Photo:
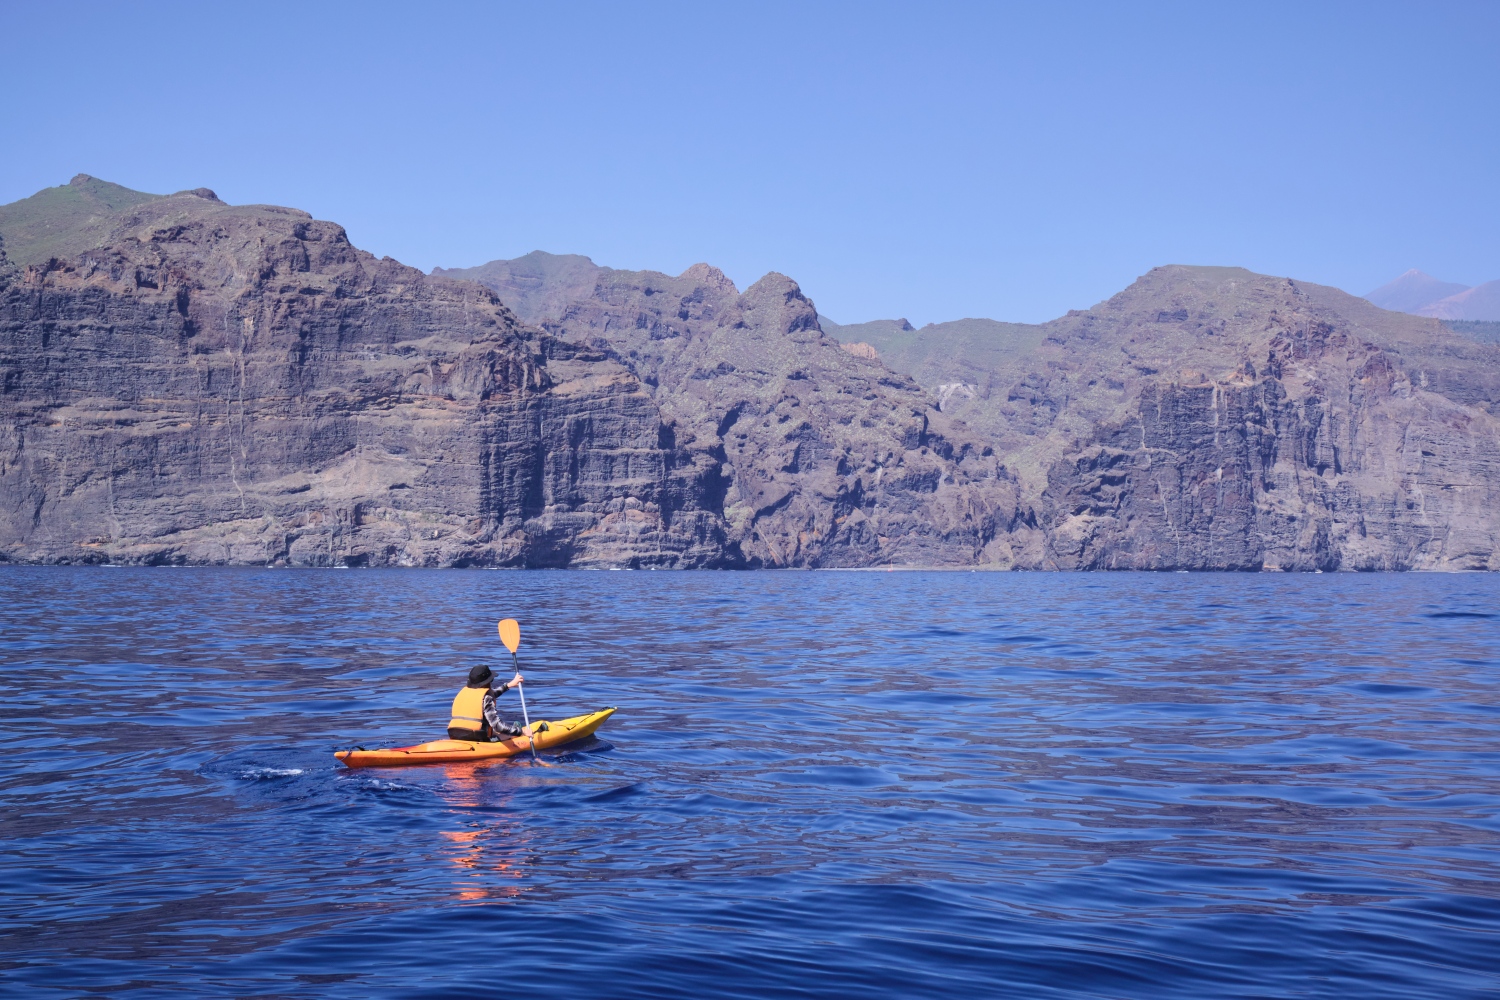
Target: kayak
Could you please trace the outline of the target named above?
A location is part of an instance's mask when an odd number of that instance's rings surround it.
[[[359,749],[335,752],[335,757],[349,767],[405,766],[435,763],[458,763],[511,757],[530,751],[532,741],[523,735],[497,742],[476,742],[446,739],[400,748],[369,750]],[[548,729],[535,735],[535,745],[539,750],[566,744],[590,736],[617,708],[611,707],[593,713],[547,723]]]

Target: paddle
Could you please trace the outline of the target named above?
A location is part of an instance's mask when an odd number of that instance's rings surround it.
[[[518,622],[513,619],[506,619],[498,622],[498,630],[501,641],[508,648],[512,655],[515,672],[519,673],[517,654],[520,638],[520,630]],[[529,714],[527,710],[524,692],[524,684],[517,686],[523,710],[523,719],[528,730],[530,730]],[[529,744],[533,758],[537,761],[536,736],[534,730],[528,737]]]

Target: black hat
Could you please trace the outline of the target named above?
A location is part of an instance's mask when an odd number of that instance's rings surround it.
[[[473,667],[470,671],[468,677],[468,686],[485,686],[489,684],[492,677],[492,673],[489,666],[480,664]]]

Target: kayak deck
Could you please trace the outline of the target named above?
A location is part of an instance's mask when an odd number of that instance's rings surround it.
[[[528,752],[533,742],[523,735],[497,742],[477,742],[443,739],[401,748],[337,751],[334,756],[349,767],[405,766],[436,763],[458,763],[510,757]],[[535,745],[539,750],[566,744],[590,736],[617,708],[611,707],[599,711],[558,721],[547,721],[548,731],[536,734]]]

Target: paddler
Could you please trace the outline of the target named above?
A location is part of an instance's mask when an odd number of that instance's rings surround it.
[[[496,699],[508,691],[522,685],[524,678],[518,671],[510,681],[492,688],[493,674],[488,665],[477,665],[470,670],[467,682],[453,700],[448,735],[450,739],[474,742],[494,742],[517,736],[530,736],[533,727],[502,720],[496,706]],[[546,731],[546,723],[537,723],[538,731]]]

